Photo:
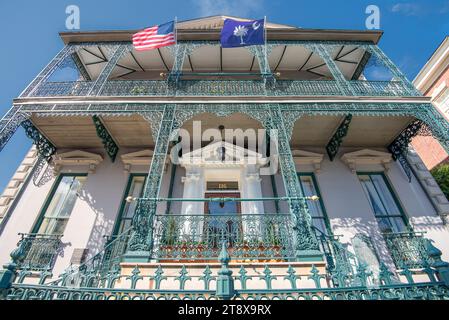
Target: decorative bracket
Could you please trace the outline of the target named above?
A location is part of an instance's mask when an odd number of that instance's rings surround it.
[[[326,150],[328,154],[331,161],[333,161],[337,154],[340,146],[343,141],[343,138],[347,135],[352,118],[352,114],[348,114],[337,129],[333,136],[330,140],[326,147]]]
[[[112,162],[114,162],[116,158],[119,148],[117,144],[115,142],[105,126],[101,120],[98,116],[94,115],[92,118],[95,126],[98,137],[101,139],[106,151],[110,158]]]
[[[52,156],[56,153],[56,148],[34,125],[30,120],[26,120],[22,123],[22,127],[25,129],[25,133],[28,138],[32,139],[37,149],[39,155],[48,162],[50,161]]]
[[[394,160],[396,161],[398,160],[403,168],[410,182],[412,177],[411,173],[411,169],[407,159],[408,146],[413,138],[419,134],[423,127],[423,122],[420,120],[415,120],[404,129],[399,135],[388,147],[388,149],[391,153]]]

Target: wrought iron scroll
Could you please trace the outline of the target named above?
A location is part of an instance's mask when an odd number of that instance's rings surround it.
[[[95,126],[98,137],[101,139],[105,149],[112,162],[115,162],[116,157],[119,150],[118,146],[99,117],[95,115],[92,118]]]
[[[51,141],[46,138],[34,125],[30,120],[26,120],[22,122],[22,126],[25,130],[25,133],[27,137],[33,140],[33,142],[36,146],[39,156],[46,160],[48,162],[50,161],[52,156],[56,153],[56,148]]]
[[[343,120],[342,122],[330,140],[326,147],[326,150],[331,161],[333,161],[334,160],[343,141],[343,138],[347,135],[352,118],[352,114],[348,114]]]
[[[407,160],[408,147],[411,141],[421,130],[423,126],[423,122],[420,120],[415,120],[401,132],[397,138],[388,146],[388,150],[391,152],[392,156],[395,161],[399,161],[405,172],[410,182],[412,178],[411,168]]]

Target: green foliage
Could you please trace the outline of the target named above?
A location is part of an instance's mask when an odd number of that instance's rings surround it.
[[[449,164],[443,164],[433,169],[431,172],[433,176],[439,185],[446,197],[449,199]]]

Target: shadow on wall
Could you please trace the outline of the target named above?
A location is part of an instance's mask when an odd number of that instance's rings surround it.
[[[360,218],[341,218],[337,219],[332,219],[332,228],[337,231],[335,234],[338,235],[338,230],[338,229],[347,230],[347,232],[352,234],[351,238],[358,234],[362,234],[371,238],[379,256],[384,262],[392,265],[392,261],[390,257],[390,254],[386,246],[384,239],[376,221],[367,221]],[[427,231],[446,231],[447,227],[443,223],[441,218],[437,216],[422,216],[420,217],[410,217],[409,219],[414,231],[418,232]],[[349,241],[352,239],[346,239]]]
[[[410,217],[410,221],[416,231],[443,231],[447,230],[447,226],[445,226],[441,217],[434,215],[430,216]]]
[[[109,236],[113,227],[114,222],[106,218],[105,211],[104,207],[100,206],[96,200],[92,196],[88,191],[83,188],[79,194],[79,198],[87,203],[94,213],[95,215],[95,219],[89,238],[86,248],[88,249],[88,253],[86,259],[90,258],[99,252],[103,250],[104,245],[107,236]]]
[[[353,238],[358,235],[362,235],[366,236],[370,238],[378,256],[381,260],[387,266],[391,269],[394,269],[394,263],[392,259],[388,250],[381,232],[376,221],[367,221],[361,218],[340,218],[331,220],[332,228],[335,232],[335,236],[339,236],[339,228],[342,232],[344,229],[347,233],[351,234],[348,239],[347,234],[343,235],[345,240],[350,243]]]

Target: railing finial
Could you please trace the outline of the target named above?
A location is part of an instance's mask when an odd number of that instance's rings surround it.
[[[232,276],[232,270],[228,269],[228,264],[230,260],[230,257],[227,250],[227,242],[223,240],[221,252],[218,259],[221,264],[221,268],[218,273],[216,292],[217,297],[224,300],[229,300],[235,295],[234,284],[234,280]]]

